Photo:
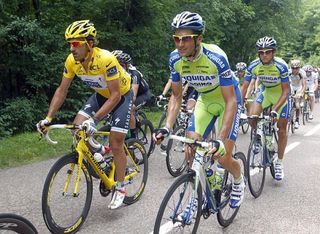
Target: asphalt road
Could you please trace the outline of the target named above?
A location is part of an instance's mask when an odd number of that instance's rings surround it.
[[[320,216],[319,212],[320,202],[320,120],[320,104],[316,105],[317,110],[314,115],[316,119],[297,130],[295,134],[290,134],[284,163],[285,171],[285,177],[283,183],[276,183],[271,177],[268,170],[264,189],[262,195],[255,200],[247,190],[244,202],[235,220],[228,228],[221,229],[214,214],[207,220],[201,219],[199,233],[320,233]],[[79,233],[148,233],[152,232],[157,212],[164,194],[174,180],[167,171],[164,157],[157,148],[149,161],[149,175],[146,187],[140,201],[130,206],[126,206],[114,211],[106,209],[111,197],[101,197],[98,190],[98,181],[95,179],[92,205],[87,219]],[[41,234],[49,233],[43,221],[41,209],[41,195],[45,178],[50,168],[56,160],[50,160],[39,163],[0,171],[0,212],[10,212],[22,215],[31,221]],[[237,141],[238,149],[246,154],[249,141],[248,135],[240,133]]]

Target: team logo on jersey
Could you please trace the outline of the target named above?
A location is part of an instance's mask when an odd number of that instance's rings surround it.
[[[228,70],[220,74],[222,75],[219,75],[223,78],[231,78],[231,71],[229,68]]]
[[[64,73],[68,73],[68,71],[66,67],[64,67]]]
[[[95,71],[100,69],[99,65],[91,65],[90,68],[90,70]]]
[[[116,74],[117,74],[118,71],[117,70],[116,66],[114,66],[110,68],[107,70],[107,75],[108,77],[113,76]]]

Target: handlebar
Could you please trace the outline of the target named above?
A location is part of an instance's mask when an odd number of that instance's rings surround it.
[[[214,148],[218,149],[219,147],[219,142],[215,141],[208,142],[204,141],[197,140],[181,136],[175,135],[169,135],[169,139],[174,139],[188,144],[192,144],[199,147],[205,148],[209,150],[209,149],[214,147]]]
[[[53,129],[64,129],[71,130],[80,129],[81,131],[82,127],[81,125],[69,124],[52,124],[54,125],[50,125],[46,127],[47,131],[46,134],[44,134],[45,139],[51,144],[57,144],[58,142],[51,139],[49,135],[49,131]]]

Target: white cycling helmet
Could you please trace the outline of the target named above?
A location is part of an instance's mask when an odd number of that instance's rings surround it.
[[[247,66],[246,63],[242,62],[240,62],[236,64],[236,67],[237,71],[242,71],[246,70]]]
[[[302,66],[301,61],[296,59],[297,60],[293,60],[289,63],[291,64],[291,68],[301,68]]]
[[[172,28],[173,32],[174,31],[177,29],[191,29],[196,32],[199,33],[203,33],[205,28],[204,21],[203,21],[201,16],[197,13],[193,13],[188,11],[185,11],[181,13],[176,15],[171,24]]]
[[[313,70],[313,66],[311,65],[305,65],[302,69],[306,72],[312,72]]]

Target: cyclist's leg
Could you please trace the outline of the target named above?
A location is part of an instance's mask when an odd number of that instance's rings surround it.
[[[309,119],[313,119],[313,112],[315,104],[315,93],[313,92],[309,92],[310,109]],[[308,90],[314,90],[314,87],[312,87]]]
[[[115,209],[122,205],[123,201],[125,197],[125,192],[124,181],[126,166],[126,156],[123,148],[125,137],[129,128],[130,116],[132,105],[132,91],[130,91],[122,97],[120,103],[114,108],[111,121],[110,145],[111,150],[114,156],[114,161],[116,168],[115,172],[117,184],[111,202],[108,207],[111,209]]]
[[[290,96],[288,99],[282,106],[279,110],[278,113],[280,113],[280,117],[277,121],[278,133],[278,158],[276,162],[275,163],[275,179],[279,181],[283,179],[284,177],[282,161],[284,157],[285,147],[286,149],[288,135],[287,134],[287,127],[288,121],[290,117],[291,107],[291,103]],[[277,100],[273,100],[273,104],[277,102]]]

